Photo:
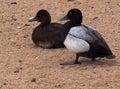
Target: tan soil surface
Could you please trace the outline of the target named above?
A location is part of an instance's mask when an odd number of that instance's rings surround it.
[[[75,0],[71,1],[63,0],[0,0],[0,89],[120,89],[120,0]],[[68,61],[74,60],[75,56],[73,53],[64,48],[58,49],[43,49],[35,46],[31,39],[32,29],[39,24],[36,22],[32,23],[28,22],[28,18],[35,15],[37,11],[41,9],[45,9],[49,11],[52,17],[52,21],[56,22],[58,18],[66,14],[71,8],[78,8],[82,10],[84,18],[84,24],[88,24],[96,28],[100,32],[107,42],[116,56],[115,60],[110,60],[103,58],[99,58],[94,62],[86,62],[80,65],[73,65],[63,66],[59,64]]]

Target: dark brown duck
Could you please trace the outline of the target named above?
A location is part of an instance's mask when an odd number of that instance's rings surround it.
[[[29,18],[29,22],[37,21],[42,23],[40,24],[36,27],[33,29],[32,37],[32,41],[38,46],[44,48],[57,48],[64,47],[63,42],[61,40],[61,34],[60,36],[61,32],[61,27],[64,25],[57,23],[51,23],[51,17],[48,11],[47,11],[43,9],[41,10],[39,10],[36,15],[37,16]]]

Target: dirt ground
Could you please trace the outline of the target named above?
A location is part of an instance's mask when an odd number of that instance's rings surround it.
[[[120,0],[67,0],[11,0],[0,0],[0,89],[120,89]],[[66,12],[72,8],[77,8],[81,9],[83,13],[84,19],[83,23],[88,24],[96,28],[102,35],[105,39],[109,45],[111,49],[116,56],[115,60],[110,60],[103,58],[99,58],[94,62],[85,62],[79,65],[71,65],[63,66],[59,64],[68,61],[74,60],[75,56],[73,53],[64,48],[58,49],[43,49],[35,46],[31,39],[32,29],[40,23],[34,22],[32,23],[28,22],[28,18],[35,15],[37,11],[41,9],[45,9],[49,11],[52,17],[52,21],[60,23],[57,19],[68,13]]]

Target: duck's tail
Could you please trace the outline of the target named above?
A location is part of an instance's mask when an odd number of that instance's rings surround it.
[[[116,56],[113,54],[109,55],[107,55],[106,58],[109,59],[114,59]]]

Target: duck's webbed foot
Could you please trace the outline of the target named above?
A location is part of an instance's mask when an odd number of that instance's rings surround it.
[[[80,54],[76,54],[76,58],[75,61],[72,61],[59,64],[62,65],[72,65],[76,64],[80,64],[82,63],[78,61],[79,55]]]
[[[81,64],[81,62],[80,62],[68,61],[70,62],[66,62],[59,64],[62,65],[70,65]]]
[[[74,62],[74,64],[81,64],[81,62]]]

